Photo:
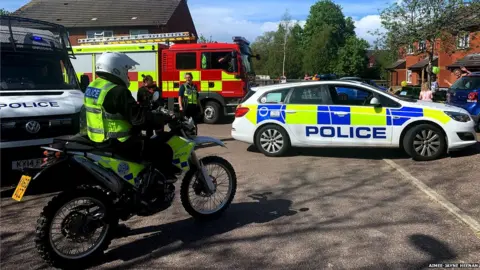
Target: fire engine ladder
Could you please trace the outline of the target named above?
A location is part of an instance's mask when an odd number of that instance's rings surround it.
[[[196,40],[196,37],[188,32],[177,32],[175,33],[166,33],[152,34],[148,34],[121,36],[106,37],[96,38],[87,38],[78,40],[79,45],[98,45],[121,44],[148,43],[166,43],[182,41],[192,41]]]

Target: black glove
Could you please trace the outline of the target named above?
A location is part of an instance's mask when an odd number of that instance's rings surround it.
[[[179,118],[181,118],[185,117],[185,111],[184,110],[180,110],[178,114]]]

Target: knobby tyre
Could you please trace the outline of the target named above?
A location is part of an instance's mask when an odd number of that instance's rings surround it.
[[[114,207],[111,198],[107,195],[106,191],[98,187],[84,185],[76,188],[70,191],[63,192],[53,198],[44,208],[37,222],[35,236],[35,246],[41,258],[50,266],[63,269],[83,269],[96,261],[104,252],[108,248],[114,236],[119,220],[114,211]],[[102,236],[94,248],[83,257],[73,258],[66,258],[64,253],[62,256],[54,247],[51,234],[52,222],[59,211],[66,205],[79,198],[85,198],[100,202],[105,208],[103,221],[105,227],[100,228],[106,230],[106,232],[102,230]],[[62,222],[62,227],[65,219]]]
[[[217,156],[208,156],[201,159],[201,161],[206,168],[210,176],[216,178],[208,170],[209,165],[217,165],[225,171],[228,177],[228,186],[227,195],[220,204],[219,208],[207,213],[197,210],[192,203],[188,194],[199,191],[195,188],[202,182],[196,177],[197,173],[201,173],[195,167],[189,170],[182,181],[180,193],[182,204],[185,210],[194,218],[200,221],[218,219],[222,214],[230,205],[235,196],[237,185],[237,179],[235,171],[232,165],[226,160]],[[217,188],[217,192],[211,195],[210,198],[219,192]],[[216,187],[217,186],[218,182],[215,183]],[[198,195],[202,197],[202,194]],[[216,197],[211,198],[215,199]]]

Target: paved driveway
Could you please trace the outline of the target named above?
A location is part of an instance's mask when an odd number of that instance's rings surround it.
[[[230,125],[202,126],[199,133],[222,138],[229,148],[209,147],[199,150],[200,155],[218,154],[232,162],[238,175],[238,189],[236,198],[230,208],[220,220],[205,224],[196,224],[185,212],[177,198],[175,205],[167,211],[148,218],[133,218],[126,223],[131,229],[128,236],[115,240],[104,259],[96,268],[103,269],[303,269],[423,269],[430,263],[453,262],[480,262],[480,239],[475,236],[472,230],[427,196],[383,159],[391,160],[445,196],[464,211],[479,220],[478,187],[480,179],[479,164],[479,148],[434,162],[416,163],[410,160],[399,151],[389,150],[348,150],[344,149],[304,150],[291,157],[269,158],[256,152],[246,144],[234,141],[229,136]],[[48,194],[27,197],[23,203],[15,203],[6,197],[1,199],[1,269],[45,269],[34,249],[32,234],[39,212],[49,198]]]

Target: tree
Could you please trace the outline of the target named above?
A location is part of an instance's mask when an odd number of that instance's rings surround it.
[[[257,37],[255,41],[251,44],[252,49],[255,54],[260,54],[263,60],[259,61],[253,61],[254,70],[258,74],[269,75],[271,70],[271,63],[272,59],[269,57],[273,54],[271,52],[273,45],[274,37],[276,34],[275,30],[274,31],[266,32],[261,36]]]
[[[337,57],[337,53],[340,48],[345,45],[347,38],[355,35],[353,20],[350,18],[345,19],[340,6],[334,3],[330,0],[321,0],[311,6],[309,15],[306,22],[304,30],[304,47],[305,53],[304,66],[305,70],[312,73],[323,72],[332,72],[336,67]],[[318,38],[327,38],[319,41]]]
[[[335,68],[337,52],[338,49],[332,41],[331,43],[332,37],[334,34],[331,26],[327,26],[322,29],[314,32],[312,36],[308,46],[305,46],[304,51],[303,63],[305,71],[312,74],[319,73],[331,73]]]
[[[211,36],[209,40],[207,40],[207,38],[202,34],[201,34],[198,39],[198,43],[211,43],[213,42],[211,38]]]
[[[286,63],[285,72],[289,78],[303,78],[303,61],[302,63],[303,55],[302,43],[303,39],[303,30],[301,26],[296,22],[291,29],[287,41],[288,54],[286,56]]]
[[[337,65],[335,71],[337,75],[350,76],[362,76],[368,64],[367,51],[369,45],[367,41],[363,39],[358,38],[355,36],[351,36],[347,38],[346,43],[339,51],[338,54]]]
[[[0,15],[9,15],[12,13],[3,8],[0,8]]]
[[[283,15],[281,24],[283,32],[284,39],[283,44],[283,55],[282,72],[282,76],[285,76],[285,66],[287,50],[287,41],[288,35],[290,31],[291,25],[291,17],[288,12],[288,9]]]
[[[442,45],[441,50],[449,51],[455,47],[455,36],[472,27],[480,25],[480,2],[477,0],[473,0],[467,3],[462,0],[403,0],[395,3],[381,12],[381,18],[383,27],[388,31],[385,35],[383,39],[389,47],[396,48],[401,48],[407,46],[411,46],[416,42],[426,41],[426,46],[418,53],[424,53],[428,56],[429,60],[427,71],[429,84],[431,80],[432,61],[437,49],[436,45],[439,40]]]

